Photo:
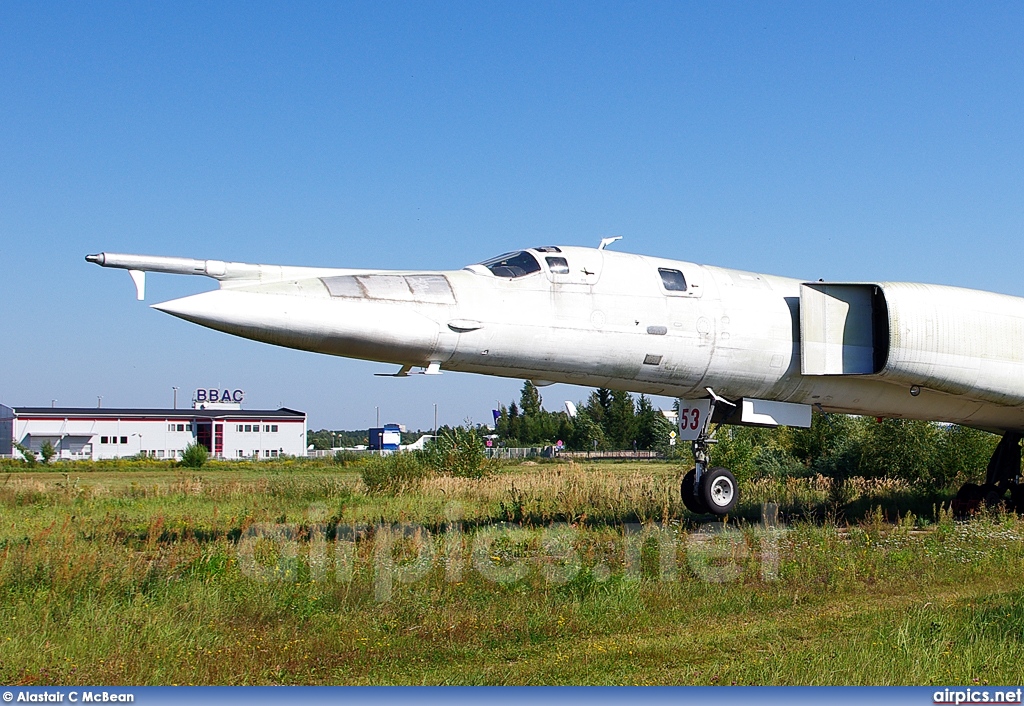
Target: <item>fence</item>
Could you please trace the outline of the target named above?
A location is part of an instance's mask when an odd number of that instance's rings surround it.
[[[520,447],[504,448],[492,447],[485,450],[488,458],[503,460],[537,458],[588,459],[650,460],[664,459],[666,455],[656,451],[631,450],[613,451],[558,451],[551,445],[541,447]],[[366,455],[379,455],[379,451],[340,449],[329,450],[311,450],[307,452],[307,456],[313,458],[334,457],[336,453],[352,454],[361,456]]]
[[[643,460],[664,459],[665,455],[656,451],[633,451],[629,450],[617,451],[582,451],[576,452],[558,451],[552,445],[543,447],[507,448],[491,448],[485,449],[489,458],[506,460],[511,459],[519,459],[535,457],[571,459],[610,459]]]
[[[372,451],[365,449],[329,449],[325,450],[308,450],[306,456],[312,458],[322,458],[329,457],[333,458],[337,453],[352,454],[360,456],[367,455],[379,455],[379,451]]]
[[[644,460],[662,459],[666,456],[659,451],[641,450],[634,451],[630,450],[624,450],[620,451],[599,451],[561,452],[557,454],[560,458],[583,459],[611,459]]]

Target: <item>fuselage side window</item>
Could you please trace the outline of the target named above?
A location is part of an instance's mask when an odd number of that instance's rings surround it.
[[[564,275],[569,273],[569,267],[566,259],[562,257],[545,257],[549,269],[552,274],[560,274]]]
[[[686,291],[687,287],[684,275],[681,271],[672,269],[660,268],[658,269],[664,288],[669,291]]]
[[[496,276],[506,278],[516,278],[541,271],[541,266],[534,256],[525,251],[511,252],[481,263]]]

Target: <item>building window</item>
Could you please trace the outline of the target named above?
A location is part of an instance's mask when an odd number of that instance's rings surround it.
[[[192,424],[190,423],[186,423],[185,426],[185,431],[192,431]]]
[[[101,436],[100,439],[100,443],[103,444],[107,444],[109,439],[109,437],[105,436]]]
[[[239,458],[243,458],[244,456],[244,451],[240,449],[237,452],[238,459]]]
[[[275,425],[271,425],[270,431],[273,432],[278,432],[278,425],[274,424]]]
[[[128,442],[128,437],[126,436],[121,436],[120,439],[120,443],[123,444],[127,444]]]

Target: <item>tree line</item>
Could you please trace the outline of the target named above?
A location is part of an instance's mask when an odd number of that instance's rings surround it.
[[[586,402],[576,405],[576,413],[573,417],[564,411],[552,412],[544,409],[540,392],[532,382],[526,381],[522,388],[519,401],[500,407],[495,424],[495,432],[501,444],[508,446],[533,446],[554,444],[561,440],[567,450],[667,450],[673,425],[644,394],[636,398],[629,392],[599,388],[592,392]]]
[[[998,435],[957,425],[905,419],[883,419],[814,412],[811,427],[806,429],[789,427],[765,428],[731,426],[721,427],[716,435],[718,441],[712,449],[712,464],[729,468],[739,478],[802,476],[820,474],[840,481],[854,477],[903,479],[934,490],[954,489],[965,482],[978,482],[984,479],[988,462],[999,440]]]
[[[988,461],[999,439],[997,435],[956,425],[904,419],[880,419],[813,412],[811,428],[721,426],[712,449],[712,464],[729,468],[741,480],[763,477],[821,475],[839,480],[856,477],[886,477],[904,479],[936,490],[954,488],[963,483],[983,481]],[[480,425],[467,430],[483,445],[485,436],[491,435],[497,445],[511,447],[555,445],[559,440],[567,450],[658,450],[686,465],[692,463],[689,443],[669,444],[673,425],[645,395],[634,396],[628,392],[598,388],[576,407],[576,414],[546,410],[538,387],[526,380],[517,401],[500,406],[493,430]],[[310,433],[311,442],[318,448],[366,443],[366,432],[331,432],[323,430]],[[403,444],[415,440],[422,432],[403,434]],[[446,427],[440,431],[456,433]]]
[[[999,440],[997,435],[963,426],[908,419],[885,419],[813,412],[811,428],[722,426],[716,431],[711,463],[729,468],[739,478],[821,475],[841,481],[854,477],[903,479],[934,490],[954,489],[964,483],[983,481],[989,459]],[[523,386],[519,402],[500,408],[495,430],[501,443],[510,446],[550,445],[560,440],[568,450],[657,450],[686,464],[692,463],[689,444],[683,441],[673,447],[668,443],[673,426],[646,396],[600,388],[591,393],[586,403],[578,405],[574,419],[565,412],[549,412],[543,408],[541,394],[529,380]]]

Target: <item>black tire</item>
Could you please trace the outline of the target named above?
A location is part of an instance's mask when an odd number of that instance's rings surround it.
[[[981,485],[973,483],[965,483],[958,491],[952,503],[952,508],[954,516],[960,519],[968,517],[978,510],[984,500],[985,494]]]
[[[727,515],[734,510],[738,503],[739,497],[738,484],[734,476],[728,469],[721,467],[713,467],[702,476],[699,496],[707,508],[707,512],[719,516]]]
[[[695,478],[695,469],[691,469],[683,478],[681,483],[680,492],[682,501],[687,510],[696,514],[708,514],[709,510],[704,504],[699,494],[695,492],[694,486]]]
[[[1010,499],[1013,510],[1019,514],[1024,514],[1024,485],[1018,484],[1011,485],[1010,494]]]
[[[985,506],[990,509],[997,509],[1005,506],[1005,492],[995,485],[986,483],[981,488],[983,495],[983,501]]]

